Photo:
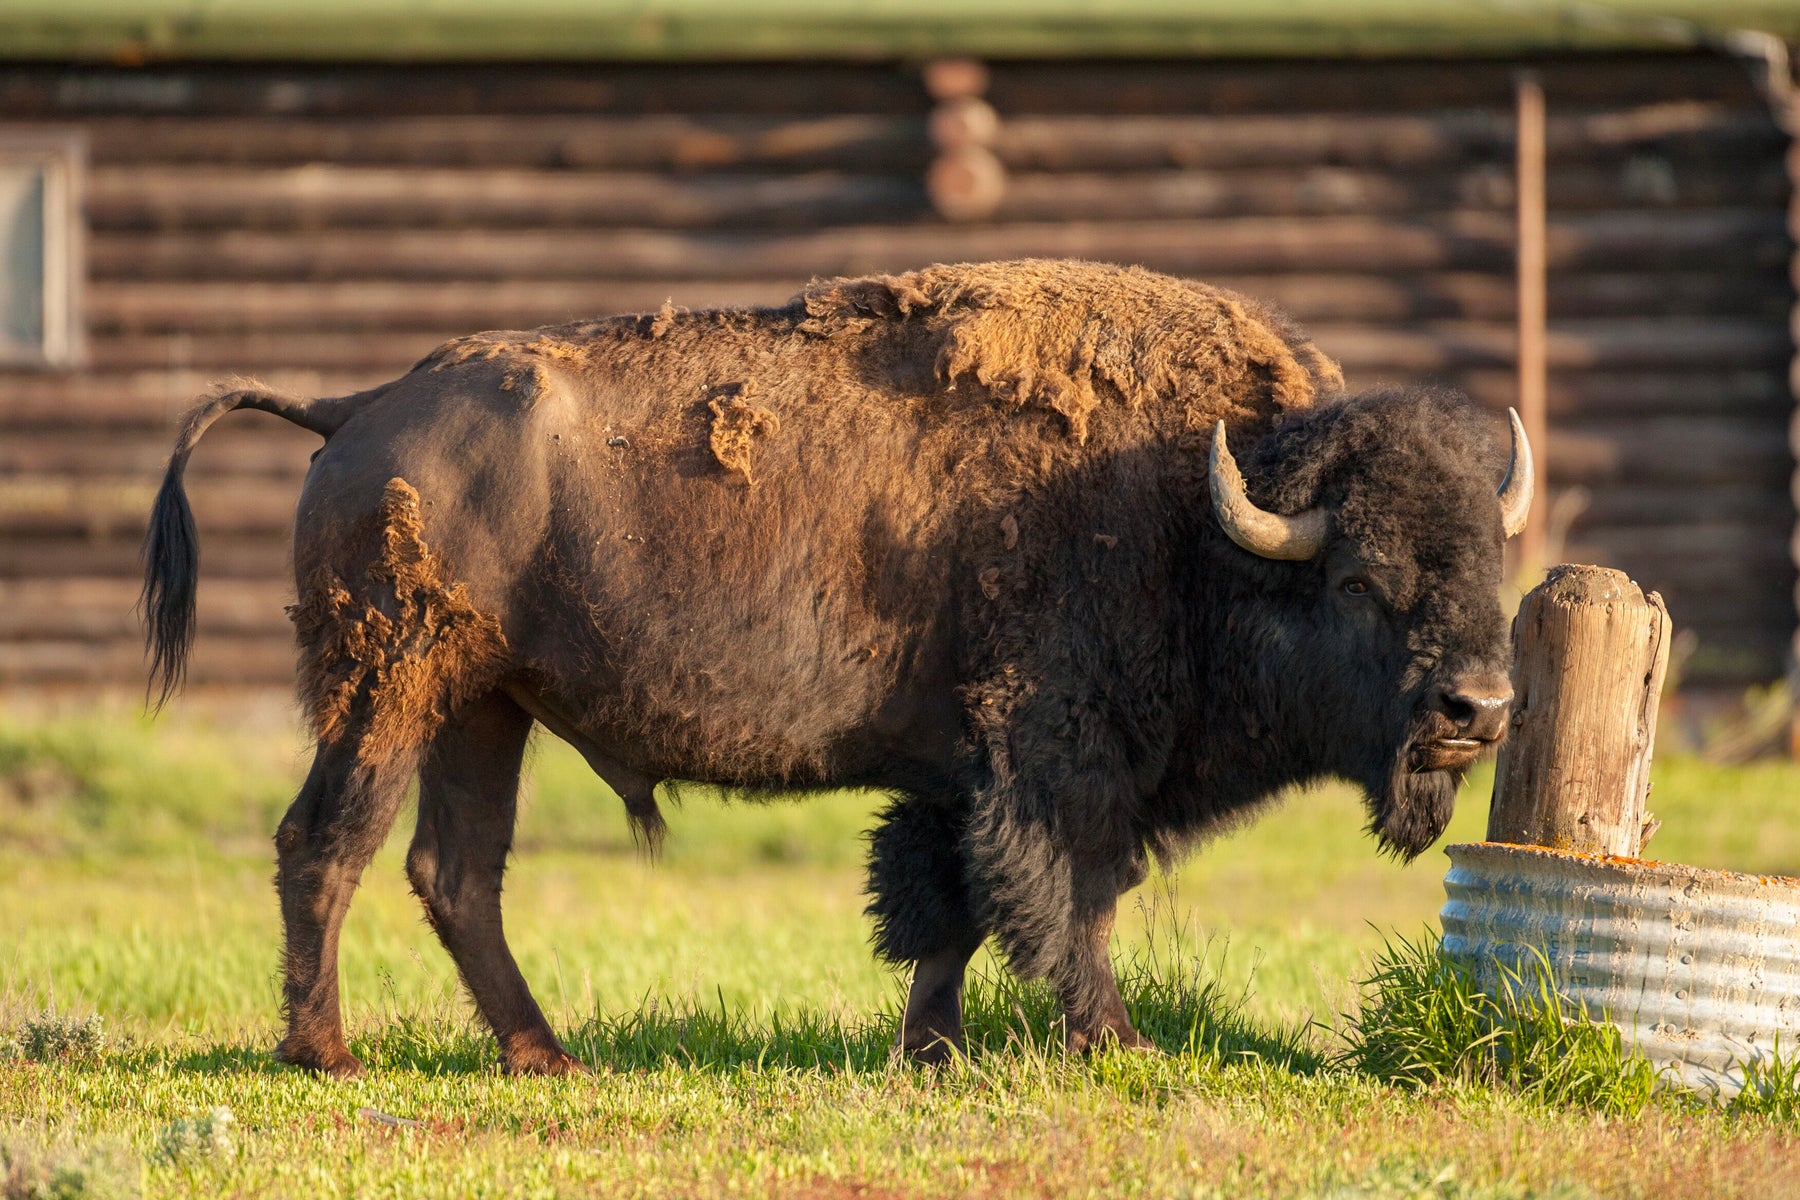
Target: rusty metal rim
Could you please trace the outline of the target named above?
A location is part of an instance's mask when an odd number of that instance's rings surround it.
[[[1461,856],[1484,864],[1509,859],[1515,861],[1521,857],[1579,871],[1587,871],[1608,879],[1629,875],[1641,879],[1646,876],[1668,882],[1699,882],[1709,887],[1765,888],[1770,887],[1800,888],[1800,878],[1780,875],[1762,875],[1658,861],[1572,851],[1540,846],[1490,842],[1452,844],[1444,848],[1447,857]]]

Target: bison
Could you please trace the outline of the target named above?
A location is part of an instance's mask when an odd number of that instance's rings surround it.
[[[153,690],[178,688],[193,634],[198,549],[181,477],[199,436],[238,407],[271,412],[322,436],[298,506],[294,552],[299,694],[318,741],[310,772],[275,836],[285,944],[283,1061],[342,1076],[361,1070],[342,1037],[336,965],[339,929],[354,890],[415,775],[421,790],[406,872],[512,1072],[579,1070],[547,1024],[505,942],[499,904],[522,756],[534,721],[574,746],[621,799],[636,834],[653,846],[663,831],[654,786],[668,778],[784,792],[866,786],[892,796],[871,837],[868,904],[878,953],[914,970],[897,1041],[927,1061],[960,1048],[965,965],[989,937],[1021,977],[1048,977],[1062,1005],[1068,1047],[1147,1045],[1128,1020],[1107,956],[1117,899],[1159,858],[1242,820],[1290,784],[1341,776],[1367,792],[1371,831],[1390,852],[1414,857],[1443,831],[1463,772],[1507,725],[1509,633],[1499,605],[1503,539],[1521,526],[1532,489],[1531,457],[1515,415],[1510,466],[1467,401],[1437,390],[1385,390],[1345,397],[1338,368],[1278,312],[1230,292],[1133,268],[1028,260],[813,283],[782,308],[660,312],[449,341],[397,380],[346,398],[294,399],[244,381],[202,402],[184,420],[151,518],[145,593]]]

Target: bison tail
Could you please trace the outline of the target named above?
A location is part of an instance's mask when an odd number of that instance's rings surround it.
[[[208,427],[222,415],[239,408],[253,408],[277,415],[329,439],[360,406],[360,396],[313,400],[285,397],[252,380],[234,380],[215,390],[186,414],[152,510],[143,552],[145,580],[139,603],[146,622],[146,651],[150,661],[148,690],[151,706],[159,710],[183,683],[188,655],[194,637],[199,556],[195,524],[183,485],[184,470],[195,445]]]

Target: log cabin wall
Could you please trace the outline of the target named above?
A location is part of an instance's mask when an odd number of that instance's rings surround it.
[[[79,370],[0,375],[0,687],[136,685],[142,678],[138,545],[179,411],[213,379],[244,372],[296,393],[341,394],[399,374],[443,337],[625,310],[782,301],[810,276],[904,269],[935,261],[1053,254],[1140,263],[1271,297],[1298,316],[1357,386],[1437,378],[1500,410],[1512,400],[1512,79],[1519,62],[1412,61],[995,63],[985,95],[1001,119],[991,147],[1007,173],[998,209],[983,221],[947,224],[925,198],[930,103],[913,68],[840,65],[509,67],[0,67],[0,125],[80,130],[87,137],[87,362]],[[1551,481],[1588,497],[1568,533],[1566,558],[1617,566],[1665,596],[1675,621],[1699,639],[1684,679],[1732,686],[1780,676],[1795,628],[1792,475],[1786,144],[1740,63],[1701,54],[1533,59],[1549,101]],[[315,438],[253,412],[215,426],[188,472],[204,552],[195,684],[283,684],[291,674],[287,543],[293,507]]]

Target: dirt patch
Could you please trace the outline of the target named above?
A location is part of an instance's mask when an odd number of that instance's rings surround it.
[[[708,405],[712,418],[709,445],[714,457],[727,471],[741,476],[747,487],[756,483],[751,469],[754,446],[760,440],[779,432],[780,420],[771,410],[751,404],[749,398],[754,392],[754,381],[718,387]]]

